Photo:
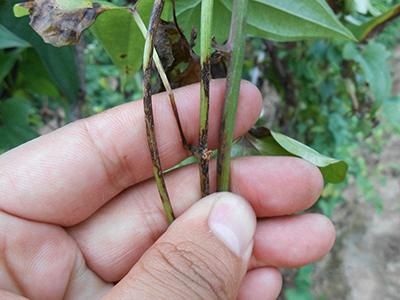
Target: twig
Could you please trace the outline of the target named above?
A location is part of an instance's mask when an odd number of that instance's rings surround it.
[[[370,39],[374,37],[383,31],[387,26],[400,17],[400,6],[398,6],[393,12],[393,14],[386,20],[377,26],[374,27],[370,30],[364,34],[360,41],[362,43],[367,43]]]
[[[153,166],[153,171],[157,186],[168,222],[172,223],[175,218],[170,201],[162,171],[160,158],[158,150],[154,126],[154,121],[152,103],[151,84],[152,60],[154,45],[154,40],[160,21],[160,19],[164,4],[164,0],[155,0],[150,20],[149,29],[146,40],[144,52],[143,68],[144,74],[144,107],[146,127],[147,139],[151,155]]]
[[[233,134],[237,109],[238,100],[240,89],[240,84],[242,72],[245,46],[245,37],[246,17],[248,2],[248,0],[234,0],[233,5],[230,37],[229,42],[232,49],[232,53],[229,66],[227,80],[227,86],[225,96],[225,103],[221,126],[220,133],[220,145],[218,153],[217,168],[217,185],[218,191],[229,191],[230,177],[231,151],[233,140]]]
[[[178,110],[176,105],[175,96],[168,79],[160,58],[156,50],[157,49],[153,49],[153,60],[160,76],[161,80],[163,83],[164,87],[167,92],[170,102],[171,106],[173,110],[179,131],[183,146],[188,150],[192,152],[194,151],[187,141],[185,137],[179,116]],[[147,29],[142,19],[136,9],[137,8],[131,8],[130,10],[133,16],[135,21],[139,28],[143,36],[146,38],[147,34],[148,34]]]
[[[211,37],[213,8],[214,0],[203,0],[201,10],[201,67],[200,100],[201,98],[200,107],[200,128],[199,139],[200,161],[199,165],[200,169],[200,176],[201,192],[203,197],[209,195],[209,161],[210,157],[208,147],[209,106],[211,71]]]
[[[176,27],[181,37],[185,37],[185,36],[180,27],[177,20],[176,4],[176,0],[172,0],[173,19]]]

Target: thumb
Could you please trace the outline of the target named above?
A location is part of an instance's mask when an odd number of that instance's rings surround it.
[[[241,197],[228,193],[221,193],[208,196],[194,205],[173,223],[166,232],[143,256],[123,280],[117,284],[105,298],[110,299],[229,299],[236,299],[240,284],[247,270],[249,260],[251,256],[256,223],[256,217],[250,205]]]

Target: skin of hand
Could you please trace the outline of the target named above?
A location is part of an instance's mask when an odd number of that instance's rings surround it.
[[[282,278],[277,268],[298,267],[316,261],[325,255],[334,244],[335,232],[332,223],[321,214],[297,214],[313,205],[323,189],[323,179],[318,169],[305,161],[291,157],[248,157],[235,159],[232,163],[231,189],[233,193],[217,193],[200,200],[198,166],[192,165],[170,172],[165,176],[177,220],[168,228],[152,174],[151,161],[146,142],[142,101],[137,101],[114,108],[94,117],[78,121],[12,150],[0,156],[0,299],[219,299],[238,299],[242,300],[275,299],[280,294]],[[154,96],[154,109],[159,147],[163,168],[169,169],[189,155],[182,146],[173,113],[165,93]],[[188,142],[194,145],[198,139],[199,84],[175,90],[178,108]],[[236,138],[245,134],[255,122],[261,110],[261,96],[258,90],[248,82],[242,82],[235,133]],[[214,80],[211,85],[210,131],[209,146],[216,149],[225,85],[225,80]],[[215,190],[215,162],[211,162],[211,187]]]

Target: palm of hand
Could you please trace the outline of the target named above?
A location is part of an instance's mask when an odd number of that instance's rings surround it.
[[[167,227],[155,185],[151,177],[151,163],[146,143],[141,101],[135,102],[68,126],[0,156],[0,229],[0,242],[2,259],[0,265],[0,299],[21,299],[19,295],[34,299],[96,299],[104,296],[108,299],[131,299],[133,295],[150,295],[154,298],[188,298],[191,292],[198,296],[233,299],[238,294],[240,299],[265,299],[266,295],[272,299],[279,293],[281,281],[277,267],[297,267],[319,259],[331,248],[334,240],[334,229],[326,218],[315,214],[292,215],[311,206],[319,196],[322,186],[322,179],[318,169],[296,158],[284,158],[248,157],[235,160],[232,166],[232,190],[250,202],[258,218],[251,261],[244,266],[247,275],[226,275],[243,269],[243,261],[228,250],[218,248],[219,242],[208,236],[207,224],[186,219],[183,227],[180,219],[163,235]],[[171,167],[188,155],[180,144],[179,135],[168,103],[162,95],[155,97],[155,119],[161,132],[158,138],[164,169]],[[188,166],[167,174],[167,182],[176,214],[181,215],[200,198],[198,171],[197,166]],[[198,129],[197,103],[198,85],[177,90],[178,105],[188,142],[196,142]],[[254,87],[243,83],[240,98],[235,136],[243,135],[252,125],[260,111],[260,95]],[[213,81],[211,115],[219,117],[222,106],[224,81]],[[212,118],[210,126],[210,146],[215,147],[218,134],[218,118]],[[212,182],[215,186],[215,174],[211,174]],[[185,256],[190,264],[180,261]]]

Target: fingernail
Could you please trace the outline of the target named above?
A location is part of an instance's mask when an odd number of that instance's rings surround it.
[[[238,256],[245,259],[246,253],[253,240],[256,226],[256,217],[251,207],[245,200],[238,196],[228,193],[220,194],[220,198],[214,205],[209,216],[208,223],[209,227],[215,236],[220,240],[233,252]]]

